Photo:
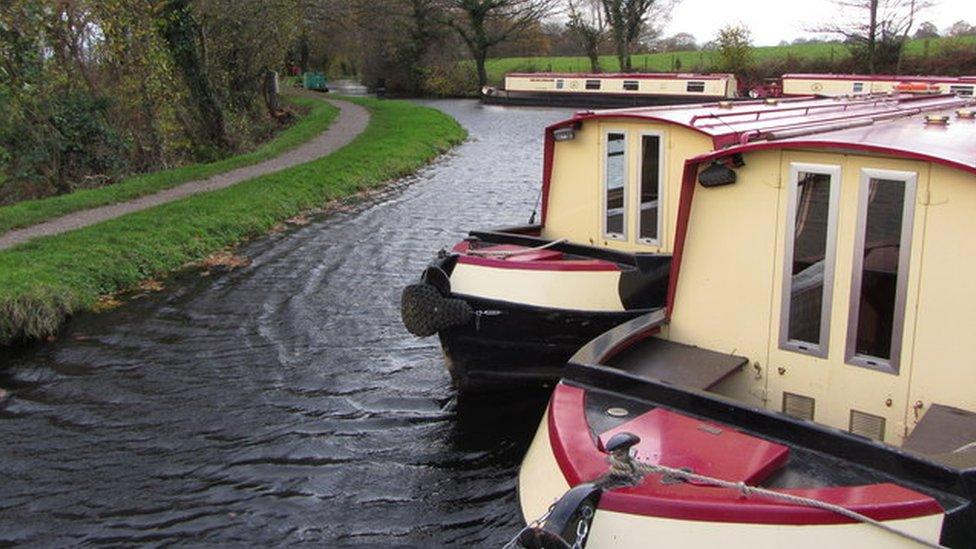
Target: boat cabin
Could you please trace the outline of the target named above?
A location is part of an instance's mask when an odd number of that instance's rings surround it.
[[[976,76],[949,77],[937,76],[830,74],[785,74],[782,78],[782,93],[786,96],[799,96],[812,94],[829,96],[854,94],[887,93],[899,91],[911,91],[917,93],[955,94],[964,97],[973,97],[976,93]]]

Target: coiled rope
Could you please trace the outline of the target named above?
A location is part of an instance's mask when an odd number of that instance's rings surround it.
[[[804,497],[748,485],[743,482],[733,482],[694,473],[687,470],[642,462],[632,459],[628,454],[621,459],[620,452],[613,452],[610,459],[611,469],[608,478],[625,478],[633,484],[640,483],[647,474],[661,474],[672,479],[736,490],[745,498],[756,496],[781,501],[792,504],[825,510],[875,527],[902,538],[930,548],[945,549],[945,547],[862,514],[838,505],[812,498]]]
[[[561,244],[568,242],[568,239],[563,238],[539,246],[517,250],[488,250],[468,249],[465,253],[469,255],[498,258],[505,258],[524,254],[542,250]]]

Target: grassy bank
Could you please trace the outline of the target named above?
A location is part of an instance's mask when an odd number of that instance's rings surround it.
[[[328,128],[338,114],[338,109],[320,100],[302,97],[290,97],[286,100],[309,109],[308,113],[292,126],[284,130],[276,137],[253,151],[206,164],[196,164],[168,170],[135,176],[108,186],[0,207],[0,233],[34,224],[80,210],[121,202],[177,186],[185,182],[207,178],[242,167],[259,163],[279,155],[308,141]]]
[[[506,72],[586,72],[591,68],[587,57],[523,57],[494,59],[489,60],[487,66],[490,81],[496,85],[502,84]],[[754,60],[760,63],[772,60],[782,60],[786,59],[840,61],[849,58],[849,51],[845,45],[838,43],[804,44],[781,46],[760,47],[754,48]],[[683,51],[638,55],[633,56],[633,66],[637,71],[664,72],[673,71],[676,62],[680,63],[680,71],[707,70],[714,65],[714,53],[709,51]],[[963,37],[952,39],[939,38],[926,40],[910,40],[906,46],[906,54],[910,56],[936,55],[945,44],[969,44],[976,48],[976,37]],[[602,56],[600,60],[602,69],[607,72],[619,71],[619,63],[614,56]]]
[[[137,286],[139,281],[168,273],[223,248],[265,233],[279,222],[332,200],[413,172],[466,137],[465,131],[450,117],[438,111],[403,102],[354,99],[373,113],[368,128],[350,144],[329,156],[276,173],[259,177],[219,191],[198,195],[62,235],[39,239],[0,253],[0,344],[23,338],[38,338],[55,332],[66,317],[74,312],[92,308],[101,296]]]

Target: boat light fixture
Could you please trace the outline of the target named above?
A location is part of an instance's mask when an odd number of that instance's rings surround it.
[[[779,100],[775,98],[768,98],[764,101],[766,105],[775,106],[779,104]]]
[[[698,179],[700,184],[704,187],[708,188],[722,186],[732,184],[736,182],[736,172],[731,168],[721,161],[715,161],[707,168],[700,173]]]
[[[719,101],[718,103],[718,107],[724,109],[730,109],[733,107],[733,103],[730,101]]]
[[[976,118],[976,111],[969,109],[961,109],[956,111],[957,117],[961,119],[972,119]]]
[[[949,116],[945,115],[927,115],[925,118],[925,125],[948,125],[949,121]]]
[[[553,131],[553,139],[558,142],[565,141],[570,141],[575,139],[575,133],[579,126],[578,124],[573,124],[575,125],[558,128]]]

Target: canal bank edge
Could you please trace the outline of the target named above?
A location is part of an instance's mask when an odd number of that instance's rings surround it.
[[[297,122],[252,151],[204,164],[194,164],[151,173],[135,175],[113,184],[98,188],[81,190],[68,194],[17,203],[0,207],[0,236],[10,231],[38,224],[75,212],[128,201],[169,189],[190,181],[206,179],[235,170],[264,162],[303,145],[328,129],[339,114],[339,109],[317,98],[294,95],[284,96],[286,102],[309,109]]]
[[[60,235],[41,238],[0,253],[0,344],[46,337],[55,334],[65,320],[74,313],[94,308],[101,296],[134,288],[140,281],[164,275],[226,247],[265,234],[279,222],[337,199],[412,173],[465,139],[467,133],[453,118],[437,110],[405,102],[357,98],[343,98],[368,108],[372,117],[366,130],[347,146],[326,157],[271,174],[261,176],[218,191],[201,194]]]

